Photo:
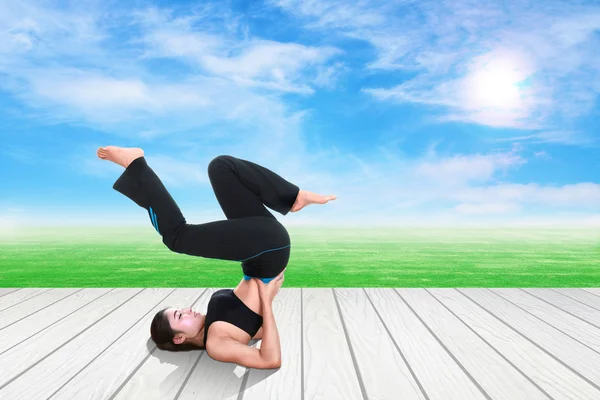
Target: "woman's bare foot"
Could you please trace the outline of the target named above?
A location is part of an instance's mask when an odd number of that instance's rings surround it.
[[[331,200],[335,200],[337,196],[325,196],[303,190],[300,190],[295,202],[290,211],[291,212],[296,212],[300,210],[306,206],[312,204],[324,204]]]
[[[144,151],[140,148],[126,148],[114,146],[105,146],[107,147],[102,147],[97,150],[97,154],[99,158],[111,161],[116,163],[126,168],[136,159],[144,156]]]

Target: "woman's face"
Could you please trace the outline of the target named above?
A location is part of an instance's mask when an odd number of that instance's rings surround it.
[[[165,312],[169,321],[171,328],[176,331],[183,332],[176,334],[174,340],[175,344],[182,344],[186,338],[192,338],[198,335],[198,334],[203,327],[205,322],[205,315],[195,312],[190,308],[180,309],[182,308],[168,308]]]

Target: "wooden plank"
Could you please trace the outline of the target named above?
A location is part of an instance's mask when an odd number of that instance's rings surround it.
[[[526,290],[501,288],[493,290],[495,293],[560,331],[574,339],[590,347],[600,353],[600,329],[570,314],[562,309],[563,307],[574,311],[573,303],[575,303],[575,307],[582,309],[586,306],[562,295],[556,292],[539,289],[532,292]],[[540,294],[545,294],[545,299],[541,300],[538,298]],[[562,308],[555,305],[562,305]],[[570,306],[565,306],[568,302]]]
[[[0,376],[0,398],[14,398],[9,396],[4,396],[8,382],[23,373],[35,364],[42,361],[59,347],[68,345],[72,338],[88,329],[100,319],[108,315],[131,298],[140,294],[144,290],[136,289],[116,289],[107,296],[103,296],[97,301],[93,301],[64,319],[33,336],[27,340],[12,347],[0,356],[0,371],[4,371]],[[22,398],[38,398],[35,396],[26,396]],[[37,376],[33,380],[41,384]],[[26,386],[26,382],[16,387]]]
[[[303,293],[303,324],[304,395],[304,399],[363,399],[360,385],[350,350],[336,305],[332,289],[320,288],[304,288]]]
[[[349,338],[356,356],[357,362],[366,391],[368,399],[391,399],[396,398],[400,392],[403,399],[409,400],[426,398],[412,375],[410,370],[394,342],[363,289],[334,289],[347,329]]]
[[[394,289],[383,289],[367,288],[366,292],[388,328],[424,391],[430,400],[469,399],[486,399],[485,395],[427,330]]]
[[[83,290],[76,288],[62,288],[58,289],[54,289],[43,293],[38,296],[33,297],[21,302],[18,304],[3,311],[0,311],[0,329],[8,326],[15,322],[31,316],[40,316],[44,313],[48,312],[44,310],[77,292]]]
[[[586,400],[600,397],[600,391],[592,385],[582,379],[574,372],[497,319],[494,315],[489,314],[495,310],[487,311],[472,301],[457,289],[426,289],[466,324],[498,351],[508,360],[554,399],[571,399]],[[468,293],[473,289],[464,289]]]
[[[431,334],[436,336],[438,341],[442,343],[446,350],[464,369],[489,397],[496,399],[515,399],[520,398],[546,400],[550,398],[526,377],[516,369],[467,326],[439,302],[429,293],[422,289],[397,289],[398,292],[427,327]]]
[[[23,301],[27,300],[48,291],[53,290],[50,288],[28,288],[21,290],[10,293],[0,297],[0,311],[3,311],[18,304]]]
[[[130,298],[121,302],[119,306],[113,309],[76,337],[71,337],[69,330],[65,328],[60,336],[67,342],[29,369],[0,391],[0,396],[11,399],[23,398],[28,399],[36,399],[47,398],[69,381],[76,374],[123,335],[128,329],[157,304],[174,291],[174,289],[153,288],[140,291]],[[31,386],[32,381],[37,383]]]
[[[21,290],[21,288],[0,288],[0,297],[1,297],[7,294],[14,292],[18,290]]]
[[[154,306],[136,322],[128,316],[121,326],[120,337],[95,359],[81,370],[69,381],[65,383],[53,396],[52,400],[69,399],[106,399],[117,393],[116,398],[133,399],[161,399],[174,398],[189,370],[199,356],[201,351],[179,352],[178,353],[159,350],[150,338],[149,329],[156,312],[164,308],[171,307],[184,308],[189,307],[205,314],[208,301],[215,289],[179,288],[155,305],[148,302],[147,308]],[[129,327],[130,321],[135,323]]]
[[[32,337],[79,309],[111,291],[111,289],[103,288],[89,288],[78,292],[46,308],[43,313],[29,315],[29,316],[10,325],[0,329],[0,358],[2,358],[4,353],[13,347],[24,343]]]
[[[575,372],[594,386],[600,388],[596,382],[600,382],[600,368],[596,368],[600,363],[600,354],[537,318],[506,300],[493,290],[481,288],[457,289],[462,293],[483,307],[491,311],[497,317],[527,338],[570,367]]]
[[[187,352],[172,352],[156,349],[154,343],[148,338],[155,351],[141,363],[135,372],[118,391],[112,400],[133,399],[174,399],[188,378],[199,358],[204,356],[205,350],[194,350]],[[219,288],[209,288],[192,307],[196,311],[205,314],[210,297]],[[171,302],[172,307],[187,303],[178,301],[177,304]],[[196,297],[201,289],[196,289]]]
[[[600,346],[600,309],[596,309],[577,299],[579,291],[575,289],[568,289],[556,290],[540,288],[522,289],[530,296],[535,296],[536,300],[531,302],[530,304],[538,302],[546,304],[553,310],[560,309],[561,311],[558,317],[564,325],[568,325],[572,327],[581,327],[589,336],[582,333],[583,335],[596,338],[595,342],[596,346]],[[569,315],[563,318],[563,314]]]
[[[555,288],[551,289],[578,301],[583,303],[600,311],[600,296],[595,295],[587,291],[583,290],[579,288],[569,288],[565,289],[561,288]]]
[[[356,367],[350,349],[341,317],[338,311],[332,289],[318,288],[303,289],[303,339],[304,381],[304,396],[308,399],[320,398],[327,399],[364,399]]]
[[[600,288],[582,288],[582,290],[584,290],[597,296],[600,296]]]
[[[273,310],[280,338],[282,357],[282,367],[278,370],[249,369],[244,367],[240,367],[241,373],[247,373],[247,380],[243,385],[243,400],[283,399],[288,400],[301,400],[302,396],[302,345],[301,302],[302,288],[281,288],[273,303]],[[258,341],[255,347],[260,348],[262,341]]]

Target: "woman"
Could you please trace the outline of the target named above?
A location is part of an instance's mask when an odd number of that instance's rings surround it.
[[[177,205],[153,170],[148,166],[142,149],[108,146],[97,149],[97,157],[120,164],[125,170],[112,187],[146,210],[154,228],[162,237],[163,243],[174,252],[202,257],[241,262],[244,276],[235,289],[222,289],[212,294],[205,316],[190,309],[166,308],[156,313],[151,325],[151,336],[158,348],[171,351],[205,348],[209,356],[217,361],[232,362],[252,368],[277,368],[281,365],[280,342],[272,311],[272,302],[284,279],[283,274],[288,262],[290,253],[290,239],[286,230],[264,206],[284,214],[295,212],[310,204],[324,204],[337,197],[320,195],[302,190],[268,169],[254,163],[227,155],[218,156],[209,163],[208,175],[218,201],[228,219],[201,224],[188,224]],[[260,350],[249,346],[250,339],[262,339]]]

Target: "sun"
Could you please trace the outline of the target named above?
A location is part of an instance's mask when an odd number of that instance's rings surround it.
[[[520,85],[524,79],[524,75],[516,64],[507,59],[494,59],[483,65],[480,66],[467,78],[468,82],[467,88],[470,99],[476,107],[486,108],[511,109],[519,106],[521,98],[521,89]]]

